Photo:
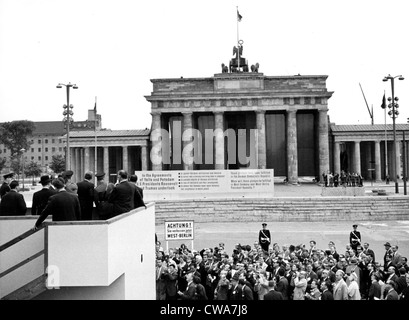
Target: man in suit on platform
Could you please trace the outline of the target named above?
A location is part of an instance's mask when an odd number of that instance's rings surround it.
[[[41,223],[46,219],[48,215],[52,214],[52,221],[73,221],[80,220],[81,214],[81,210],[79,200],[77,195],[67,192],[64,187],[64,180],[59,178],[52,180],[52,183],[58,192],[50,197],[47,205],[37,220],[33,229],[36,230],[40,227]]]
[[[392,261],[393,265],[398,266],[400,266],[402,263],[402,256],[398,251],[398,245],[393,245],[391,248],[392,252],[391,257],[392,255]]]
[[[0,199],[8,192],[10,191],[10,186],[9,186],[12,180],[13,180],[14,174],[13,172],[9,172],[9,173],[3,175],[4,180],[0,188]]]
[[[40,184],[42,185],[42,189],[38,191],[33,194],[32,203],[32,209],[31,211],[32,215],[40,215],[42,211],[43,211],[47,204],[50,196],[54,195],[56,193],[55,189],[51,189],[50,187],[51,183],[51,179],[49,175],[45,175],[40,178]]]
[[[140,194],[143,200],[143,189],[137,185],[138,178],[137,175],[133,174],[135,175],[131,175],[129,181],[130,179],[130,182],[134,184],[136,187],[136,188]]]
[[[133,188],[128,181],[128,173],[124,170],[119,170],[118,173],[118,183],[117,183],[109,197],[108,202],[113,203],[113,212],[111,217],[117,216],[117,215],[128,212],[135,208],[143,206],[146,208],[146,206],[141,196],[134,186]]]
[[[15,180],[10,182],[10,191],[5,194],[2,198],[0,204],[0,216],[24,216],[27,210],[26,203],[24,199],[23,195],[18,192],[18,188],[19,184],[17,180]]]
[[[65,183],[65,190],[70,193],[77,194],[78,187],[76,183],[72,182],[71,180],[73,173],[73,171],[72,170],[68,170],[62,173],[62,178],[64,179]]]
[[[271,240],[270,231],[265,227],[267,227],[267,223],[262,223],[262,230],[259,231],[259,243],[263,250],[267,252],[269,251],[269,246],[271,242]]]
[[[78,183],[77,184],[78,188],[77,192],[80,203],[81,209],[81,220],[92,220],[93,207],[94,199],[94,184],[91,182],[92,178],[92,172],[86,172],[84,176],[84,180]]]
[[[365,242],[363,245],[363,253],[366,255],[368,255],[372,256],[372,262],[375,262],[375,254],[373,250],[369,248],[369,243]]]

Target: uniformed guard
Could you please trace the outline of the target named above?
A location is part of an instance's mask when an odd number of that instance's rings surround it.
[[[262,230],[259,231],[259,243],[263,250],[267,252],[268,252],[270,243],[271,243],[270,231],[266,228],[267,226],[267,224],[266,223],[262,223]]]
[[[359,231],[357,231],[358,224],[354,224],[353,227],[354,230],[350,232],[350,244],[352,249],[356,252],[357,250],[357,246],[360,245],[361,245],[361,236]]]
[[[65,182],[65,187],[66,191],[70,193],[77,194],[78,187],[76,183],[72,182],[71,179],[74,171],[68,170],[64,172],[63,171],[62,177],[64,178]]]
[[[10,187],[9,185],[12,180],[13,180],[14,174],[13,172],[9,172],[9,173],[3,175],[4,181],[1,186],[0,189],[0,199],[8,192],[10,191]]]

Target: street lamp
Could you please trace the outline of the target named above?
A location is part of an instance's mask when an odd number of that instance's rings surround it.
[[[23,153],[27,150],[23,148],[19,150],[21,153],[22,170],[22,175],[23,187],[22,191],[26,190],[25,189],[24,180],[24,155]]]
[[[69,130],[70,126],[73,121],[73,113],[72,108],[73,110],[73,105],[69,103],[69,98],[70,90],[71,86],[74,90],[79,88],[75,85],[77,84],[72,84],[69,82],[68,84],[64,84],[60,83],[55,87],[60,88],[63,86],[67,87],[66,88],[67,104],[63,106],[64,110],[63,112],[64,118],[63,120],[66,126],[66,170],[70,170],[70,157],[69,136]]]
[[[396,135],[395,120],[398,115],[399,115],[399,111],[397,110],[399,106],[397,102],[399,98],[394,96],[394,79],[397,78],[400,80],[404,80],[405,79],[401,76],[403,75],[396,76],[394,77],[389,74],[389,75],[384,77],[383,81],[386,82],[391,79],[391,85],[392,99],[390,96],[388,99],[389,103],[388,108],[391,109],[388,113],[388,115],[392,117],[393,123],[393,156],[394,162],[393,160],[395,171],[394,175],[395,189],[395,193],[399,193],[399,188],[398,184],[397,177],[398,174],[397,169],[399,165],[397,161],[397,150]]]

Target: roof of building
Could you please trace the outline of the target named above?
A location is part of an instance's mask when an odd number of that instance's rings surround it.
[[[130,130],[116,130],[105,129],[101,130],[97,130],[97,136],[104,137],[115,137],[136,136],[149,136],[150,132],[150,129]],[[89,131],[70,131],[70,137],[93,137],[95,136],[95,132],[96,131],[93,130]]]
[[[348,132],[381,131],[385,131],[385,124],[375,124],[373,125],[369,124],[347,125],[339,125],[331,124],[330,127],[333,132]],[[398,131],[409,131],[409,124],[395,124],[395,130]],[[394,129],[392,124],[387,124],[386,126],[386,130],[390,131]]]

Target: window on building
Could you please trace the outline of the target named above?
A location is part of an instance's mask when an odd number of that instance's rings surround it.
[[[48,161],[48,156],[45,156],[45,160]]]
[[[46,152],[48,152],[48,148],[46,146],[45,151]]]
[[[41,161],[41,156],[38,156],[38,160]]]
[[[61,144],[62,143],[62,139],[59,139],[59,143]]]
[[[32,160],[34,161],[34,156],[32,156],[31,159]]]
[[[48,144],[48,139],[45,139],[45,143]]]
[[[38,152],[41,152],[41,148],[38,148]]]
[[[52,143],[54,144],[55,143],[55,139],[52,139]]]
[[[311,98],[309,97],[304,97],[304,104],[306,105],[310,105],[311,103]]]
[[[34,148],[31,148],[31,152],[34,153]]]
[[[294,104],[298,105],[299,103],[300,105],[300,99],[301,98],[298,97],[294,98]]]
[[[56,149],[55,147],[52,147],[52,151],[53,153],[57,150]]]
[[[41,139],[39,139],[38,142],[38,144],[41,144]]]
[[[321,104],[321,98],[317,97],[315,99],[315,104]]]

